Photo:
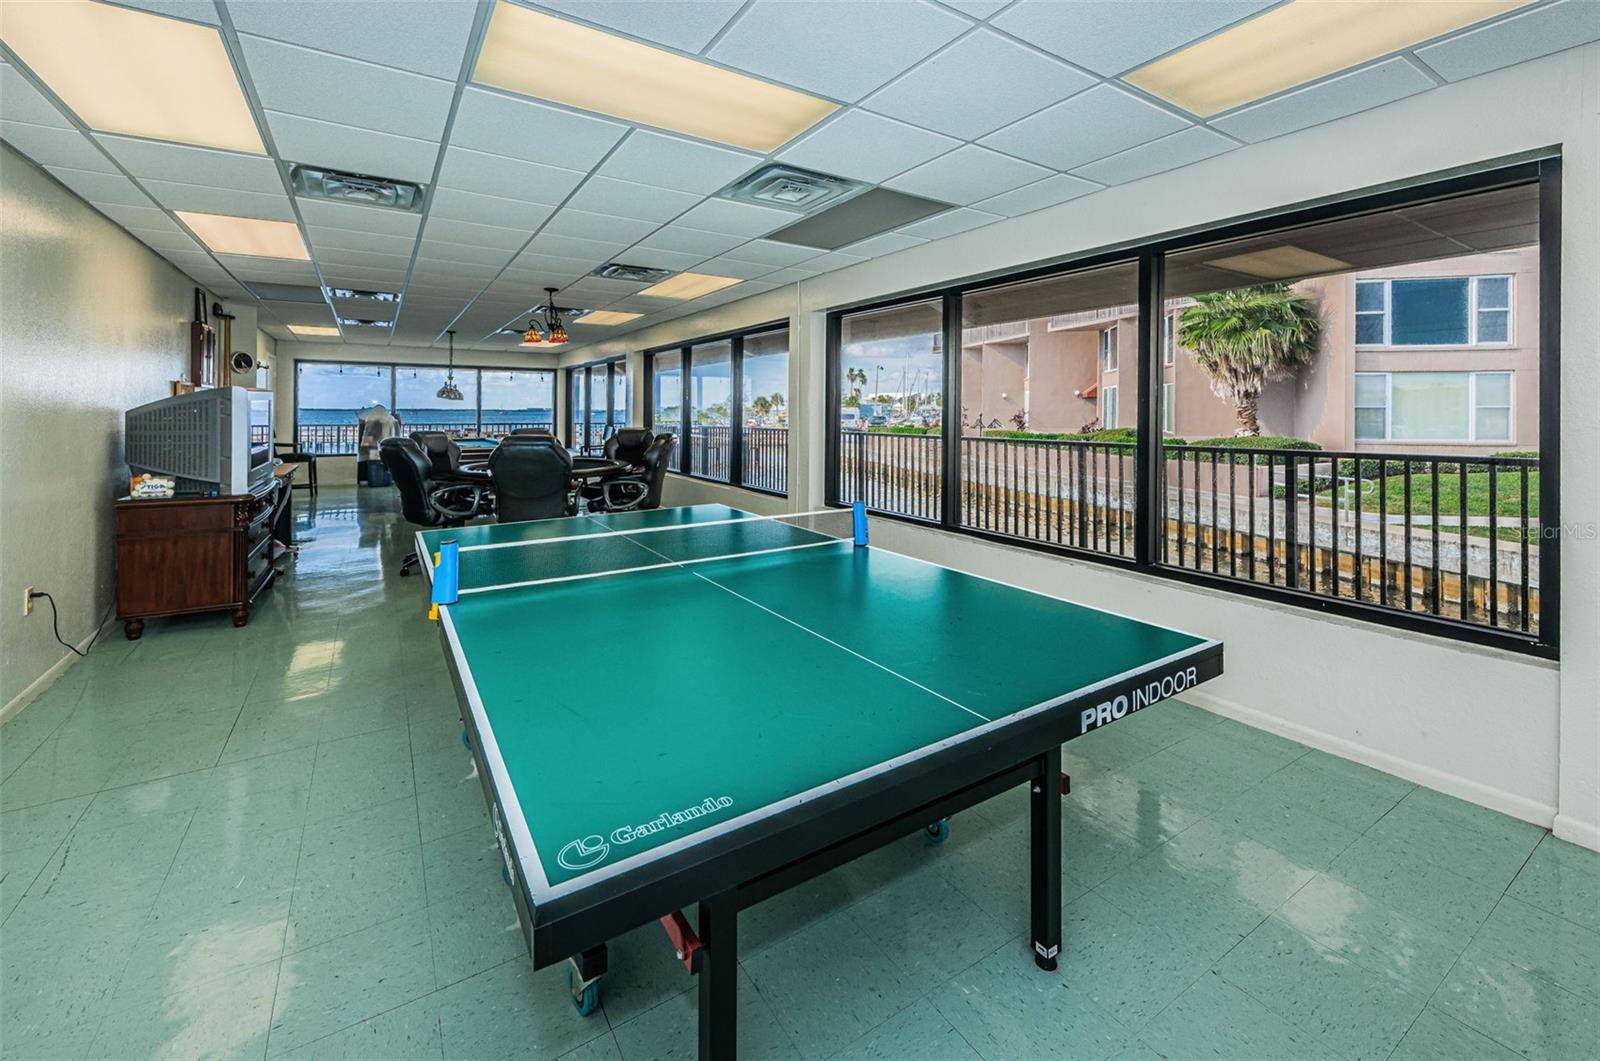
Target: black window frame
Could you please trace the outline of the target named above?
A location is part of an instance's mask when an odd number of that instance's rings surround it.
[[[936,521],[875,510],[875,516],[1248,597],[1267,600],[1548,659],[1560,659],[1560,534],[1540,537],[1540,625],[1536,635],[1375,605],[1176,567],[1161,562],[1160,516],[1165,504],[1160,391],[1163,370],[1164,264],[1171,253],[1211,244],[1520,185],[1539,186],[1539,526],[1559,529],[1561,254],[1561,155],[1551,151],[1533,157],[1487,162],[1472,171],[1431,175],[1088,251],[1013,270],[1002,270],[831,308],[825,316],[824,504],[841,507],[839,484],[842,320],[849,315],[940,298],[943,304],[945,366],[941,516]],[[961,298],[966,293],[994,285],[1039,279],[1131,260],[1139,264],[1137,363],[1138,385],[1133,558],[997,534],[960,525],[960,417],[950,413],[961,408]]]
[[[587,418],[592,394],[592,385],[588,378],[591,370],[602,366],[606,367],[606,417],[603,425],[602,440],[610,435],[619,427],[628,426],[616,420],[617,410],[613,408],[615,393],[614,389],[617,375],[626,376],[626,363],[625,354],[561,369],[569,406],[573,405],[572,399],[574,379],[580,372],[584,378],[584,385],[581,390],[583,401],[581,405],[584,414],[585,436],[590,422]],[[581,448],[587,444],[587,440],[577,440],[574,436],[573,427],[578,421],[576,407],[568,407],[563,429],[560,434],[568,448]]]
[[[388,407],[392,412],[396,409],[398,373],[407,369],[424,369],[433,370],[450,366],[406,362],[350,361],[334,358],[295,358],[292,391],[294,405],[292,435],[295,444],[299,445],[301,426],[299,418],[300,406],[300,368],[305,365],[335,365],[356,368],[377,368],[388,369],[390,374]],[[560,370],[555,368],[529,368],[525,367],[465,364],[453,366],[456,373],[476,373],[474,434],[481,434],[483,429],[482,379],[484,373],[505,372],[523,372],[546,373],[550,374],[552,387],[551,402],[552,430],[556,429],[560,395],[554,390],[560,381]],[[318,456],[336,457],[359,455],[358,444],[347,452],[317,452]]]
[[[787,497],[787,489],[780,491],[746,483],[743,464],[744,441],[743,374],[744,343],[747,338],[778,331],[792,331],[791,320],[782,319],[649,348],[643,351],[645,387],[642,397],[643,423],[654,425],[655,355],[667,353],[679,355],[683,398],[680,403],[679,446],[674,472],[693,478],[770,496]],[[694,469],[692,438],[692,403],[689,399],[693,347],[725,342],[730,344],[730,435],[729,474],[726,480],[703,475]]]

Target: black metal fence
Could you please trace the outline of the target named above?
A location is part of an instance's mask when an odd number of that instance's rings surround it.
[[[727,425],[693,425],[691,429],[690,441],[691,451],[690,457],[692,474],[725,482],[729,480],[732,445],[731,427]]]
[[[1534,636],[1539,634],[1539,461],[1534,458],[1205,447],[1165,445],[1159,563],[1171,567]],[[969,436],[961,438],[960,527],[1071,550],[1134,559],[1135,443]],[[862,501],[876,511],[936,522],[941,519],[942,443],[937,435],[841,431],[837,482],[840,502]]]
[[[302,451],[327,456],[356,454],[359,442],[359,425],[355,423],[341,424],[299,424],[296,429],[296,447]],[[419,430],[439,430],[456,437],[480,437],[499,438],[519,428],[541,428],[553,431],[553,423],[549,421],[484,421],[478,425],[455,422],[446,423],[401,421],[402,433]]]
[[[787,467],[789,432],[787,428],[747,427],[742,431],[742,485],[776,493],[787,493]]]

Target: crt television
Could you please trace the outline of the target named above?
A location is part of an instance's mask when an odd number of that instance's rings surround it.
[[[253,492],[271,478],[273,463],[273,393],[237,387],[207,388],[162,399],[126,411],[126,460],[133,474],[146,473],[176,479],[176,493],[193,496],[239,495]]]

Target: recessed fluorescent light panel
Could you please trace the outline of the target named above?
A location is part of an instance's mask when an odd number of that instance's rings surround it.
[[[705,274],[683,272],[639,292],[643,296],[686,300],[700,297],[741,282],[741,279]]]
[[[495,6],[473,77],[476,82],[598,113],[763,153],[776,149],[837,109],[836,103],[499,0]]]
[[[1124,75],[1124,80],[1201,117],[1207,117],[1528,5],[1533,0],[1338,0],[1294,0]]]
[[[266,152],[218,29],[88,0],[53,0],[34,3],[0,2],[0,37],[87,126],[102,131],[261,155]]]
[[[1207,265],[1269,280],[1280,280],[1313,276],[1352,269],[1352,264],[1310,250],[1286,244],[1257,251],[1205,261]]]
[[[399,294],[394,292],[364,290],[341,288],[329,288],[325,290],[329,297],[337,299],[374,301],[379,302],[399,302]]]
[[[311,260],[298,228],[294,223],[182,211],[175,211],[176,216],[185,223],[208,248],[216,253],[306,261]]]
[[[287,327],[294,334],[303,336],[324,337],[335,337],[340,335],[339,328],[332,326],[310,325],[302,325],[292,324]]]
[[[423,203],[421,188],[418,184],[382,177],[328,170],[297,164],[291,167],[291,186],[299,197],[374,206],[420,213]]]
[[[612,326],[629,322],[640,318],[643,314],[617,311],[603,310],[589,313],[583,316],[579,322],[585,325]]]

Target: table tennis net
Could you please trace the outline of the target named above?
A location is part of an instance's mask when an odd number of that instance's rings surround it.
[[[459,595],[463,597],[497,590],[615,576],[674,567],[687,567],[822,548],[848,548],[855,542],[855,527],[851,510],[829,509],[771,516],[744,516],[667,526],[627,526],[629,520],[618,517],[594,516],[594,528],[586,533],[510,543],[461,547],[459,554]]]

